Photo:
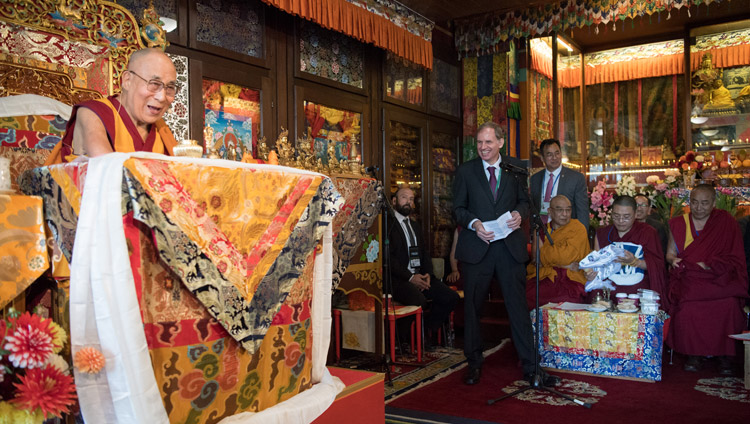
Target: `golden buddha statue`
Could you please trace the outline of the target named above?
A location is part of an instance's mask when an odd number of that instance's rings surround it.
[[[294,150],[288,140],[288,131],[282,127],[282,130],[276,142],[276,148],[278,152],[278,160],[280,165],[285,166],[292,166],[294,162]]]
[[[710,98],[709,103],[704,106],[703,112],[708,115],[720,115],[733,114],[737,113],[737,109],[729,91],[723,84],[722,79],[717,79],[714,83],[711,91],[709,97]]]

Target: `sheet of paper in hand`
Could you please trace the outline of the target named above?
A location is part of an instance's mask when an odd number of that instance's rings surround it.
[[[507,226],[507,221],[512,218],[511,212],[506,212],[495,220],[491,221],[486,221],[482,222],[485,230],[494,232],[493,242],[505,238],[514,231]]]
[[[644,277],[644,271],[641,269],[633,266],[623,265],[620,270],[610,276],[609,279],[619,286],[630,286],[640,283]],[[641,245],[628,242],[614,242],[613,244],[623,249],[623,250],[631,252],[637,259],[643,259],[644,257],[643,249]]]

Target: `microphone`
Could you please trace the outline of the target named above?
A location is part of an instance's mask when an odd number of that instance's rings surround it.
[[[500,167],[508,172],[521,174],[524,175],[528,175],[529,171],[525,168],[520,167],[509,163],[504,162],[500,162]]]

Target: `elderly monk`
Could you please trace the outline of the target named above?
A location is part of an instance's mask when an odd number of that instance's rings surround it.
[[[598,229],[595,241],[595,249],[598,250],[610,244],[615,243],[627,249],[625,255],[617,260],[624,265],[620,271],[609,278],[617,284],[616,291],[620,293],[635,294],[639,288],[654,290],[661,295],[662,305],[666,310],[667,306],[664,300],[666,296],[666,274],[664,256],[656,230],[650,225],[636,221],[636,214],[637,204],[634,198],[630,196],[619,196],[614,200],[611,212],[612,224]],[[635,250],[634,245],[642,246],[637,258],[630,249]],[[587,272],[587,279],[593,279],[594,274]]]
[[[697,371],[701,364],[701,356],[720,356],[719,372],[729,376],[732,372],[728,356],[735,355],[735,342],[727,335],[739,333],[744,329],[743,305],[748,292],[748,279],[742,240],[738,224],[729,213],[715,208],[715,189],[709,185],[702,184],[695,187],[690,193],[690,213],[670,220],[669,225],[671,232],[667,255],[667,260],[672,267],[669,274],[672,299],[674,303],[671,313],[673,317],[671,329],[668,335],[668,343],[676,351],[689,355],[684,370]]]
[[[137,50],[130,57],[127,69],[122,74],[121,94],[115,96],[87,101],[74,106],[64,137],[51,154],[46,164],[70,161],[78,155],[94,157],[115,151],[120,152],[145,151],[172,155],[172,147],[177,144],[172,134],[162,117],[172,103],[178,90],[176,70],[170,58],[161,50],[152,48]]]
[[[584,258],[589,253],[590,249],[585,226],[578,220],[571,220],[572,208],[570,200],[565,195],[557,195],[551,199],[547,212],[550,219],[548,229],[554,244],[542,242],[540,249],[539,304],[543,305],[550,302],[567,302],[582,303],[585,299],[585,291],[584,287],[586,280],[583,271],[578,269],[578,262]],[[536,266],[533,261],[527,267],[527,275],[526,298],[529,309],[533,309],[535,305],[536,287]]]

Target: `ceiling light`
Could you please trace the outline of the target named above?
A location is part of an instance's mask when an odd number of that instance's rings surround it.
[[[702,129],[700,130],[703,135],[707,137],[712,137],[718,134],[719,130],[717,129]]]
[[[573,48],[562,39],[559,36],[557,39],[558,44],[559,44],[566,48],[569,52],[573,52]]]
[[[690,119],[691,123],[698,125],[703,124],[708,121],[708,117],[703,116],[699,116],[695,115],[697,116],[692,116]]]

